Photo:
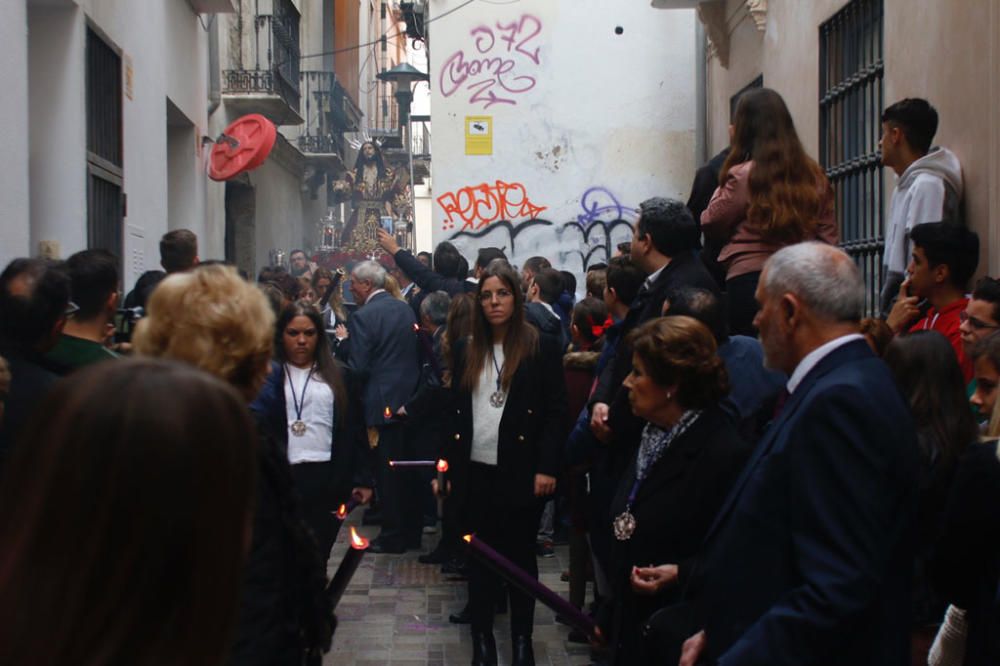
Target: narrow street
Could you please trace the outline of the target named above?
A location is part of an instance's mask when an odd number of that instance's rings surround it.
[[[367,554],[337,609],[338,625],[332,649],[323,662],[328,666],[439,666],[468,663],[472,657],[469,626],[449,624],[448,615],[462,609],[466,596],[466,581],[440,574],[440,566],[418,564],[416,551],[401,555]],[[534,639],[536,663],[540,666],[577,666],[590,663],[588,646],[566,642],[569,628],[556,622],[552,612],[539,604],[536,609]],[[560,575],[568,566],[568,546],[557,546],[555,558],[539,559],[539,579],[564,596],[568,595],[568,583],[560,582]],[[355,511],[342,529],[330,559],[329,573],[331,577],[343,557],[350,535],[349,526],[357,526],[360,534],[370,539],[377,535],[378,527],[360,527],[361,511]],[[500,665],[509,663],[510,649],[506,615],[498,616],[495,631],[499,647]],[[438,535],[424,535],[425,550],[434,547]]]

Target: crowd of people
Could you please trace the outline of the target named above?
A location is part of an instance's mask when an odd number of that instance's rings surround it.
[[[612,664],[969,664],[1000,664],[1000,334],[1000,281],[985,276],[966,294],[979,263],[979,238],[960,223],[961,172],[953,153],[932,146],[938,115],[925,100],[903,99],[883,113],[882,162],[900,176],[887,223],[881,317],[866,317],[866,288],[855,262],[839,247],[832,186],[802,145],[781,96],[762,88],[743,94],[734,112],[730,147],[700,170],[688,204],[658,196],[642,202],[632,236],[605,262],[588,266],[582,283],[541,255],[515,265],[500,247],[480,247],[472,264],[448,241],[416,256],[381,229],[376,240],[383,255],[331,273],[296,249],[288,267],[266,266],[254,279],[219,261],[200,261],[195,234],[175,229],[160,240],[162,271],[146,272],[120,304],[119,259],[102,249],[83,250],[62,261],[16,258],[0,275],[0,657],[0,664],[318,664],[333,642],[337,621],[326,592],[328,560],[341,523],[332,514],[346,503],[365,505],[364,521],[381,526],[371,551],[399,555],[422,548],[423,534],[440,532],[437,546],[417,559],[467,579],[468,605],[449,620],[470,626],[474,666],[498,664],[495,615],[508,613],[513,665],[532,666],[535,600],[468,554],[463,537],[473,533],[533,577],[556,543],[569,543],[569,602],[592,615],[598,630],[566,637],[591,644],[596,662]],[[446,459],[446,474],[390,462]]]

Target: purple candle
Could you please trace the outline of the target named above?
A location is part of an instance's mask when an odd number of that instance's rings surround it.
[[[582,632],[596,642],[604,642],[595,621],[580,610],[485,543],[470,533],[462,538],[468,543],[473,554],[509,582],[527,594],[552,610],[572,627]]]
[[[346,589],[362,560],[369,544],[368,540],[358,535],[355,528],[351,526],[351,546],[347,551],[333,578],[327,587],[326,592],[331,603],[331,608],[335,610]]]
[[[390,460],[388,463],[390,467],[432,467],[436,466],[437,462],[433,460]]]

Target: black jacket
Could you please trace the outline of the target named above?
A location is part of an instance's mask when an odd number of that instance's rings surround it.
[[[636,531],[628,541],[614,541],[611,572],[615,612],[616,664],[646,663],[638,644],[639,626],[654,610],[678,599],[692,562],[712,521],[749,455],[749,448],[740,438],[730,420],[717,406],[706,410],[690,428],[674,441],[652,468],[638,489],[631,513],[636,519]],[[680,563],[680,581],[655,597],[640,596],[632,592],[629,582],[631,567],[665,563]],[[624,511],[636,477],[636,456],[633,457],[621,481],[605,521],[597,529],[610,530],[612,518]]]
[[[349,319],[350,342],[349,367],[357,382],[358,394],[363,400],[365,420],[367,426],[380,426],[388,424],[397,410],[412,397],[417,388],[420,365],[417,340],[414,334],[415,316],[407,304],[384,292],[371,296],[367,303],[357,309]]]
[[[633,330],[645,322],[660,317],[663,303],[670,292],[681,287],[701,288],[718,294],[717,285],[693,250],[674,257],[648,289],[643,287],[631,306],[622,326],[621,339],[614,356],[601,373],[596,389],[590,403],[602,402],[609,405],[609,425],[613,432],[616,443],[625,445],[616,448],[622,455],[615,455],[610,462],[618,470],[633,454],[643,425],[642,420],[632,415],[628,399],[628,391],[622,384],[632,369],[632,347],[625,342],[625,337]]]
[[[561,353],[551,340],[540,336],[538,353],[522,363],[513,377],[498,432],[498,486],[504,489],[498,502],[512,506],[527,506],[536,501],[534,493],[534,478],[537,473],[558,477],[561,470],[561,457],[566,435],[565,428],[566,391],[561,361]],[[441,454],[450,464],[449,477],[453,484],[453,492],[460,502],[468,491],[466,480],[470,458],[473,429],[472,394],[459,387],[467,344],[460,340],[454,347],[453,380],[449,403],[449,424]]]

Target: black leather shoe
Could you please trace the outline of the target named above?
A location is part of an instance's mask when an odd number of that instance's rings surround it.
[[[449,622],[455,624],[471,624],[471,612],[470,605],[468,602],[463,609],[457,613],[449,614]]]
[[[473,645],[472,666],[496,666],[498,662],[497,657],[497,649],[495,639],[492,631],[486,632],[480,632],[472,631]]]
[[[521,635],[512,636],[512,666],[535,666],[535,661],[533,651],[531,636]]]
[[[380,538],[376,538],[368,547],[368,551],[377,554],[401,554],[406,552],[405,547],[401,544]]]

